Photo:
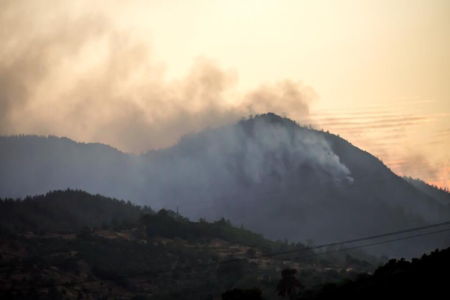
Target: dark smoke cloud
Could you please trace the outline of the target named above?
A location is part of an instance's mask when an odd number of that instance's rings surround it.
[[[245,116],[271,111],[298,119],[307,114],[309,102],[316,96],[312,90],[297,82],[287,81],[264,85],[255,90],[240,94],[236,92],[236,72],[223,69],[215,62],[206,58],[198,58],[186,76],[176,81],[165,81],[164,68],[154,60],[148,43],[134,36],[132,32],[118,29],[111,16],[104,12],[86,14],[82,9],[70,14],[68,4],[49,1],[3,1],[0,5],[0,28],[8,28],[0,33],[2,53],[0,60],[0,134],[33,134],[66,136],[81,141],[107,143],[129,152],[136,152],[173,145],[181,135],[200,130],[208,126],[214,127],[236,121]]]

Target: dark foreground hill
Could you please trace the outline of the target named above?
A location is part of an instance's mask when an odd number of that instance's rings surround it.
[[[123,199],[128,199],[137,204],[176,210],[193,219],[215,220],[224,217],[238,224],[274,239],[329,241],[346,239],[416,226],[450,219],[449,206],[441,203],[393,173],[378,159],[335,135],[302,127],[290,120],[273,114],[267,114],[245,120],[233,125],[207,130],[184,137],[173,147],[140,155],[129,155],[107,146],[96,144],[80,144],[64,138],[23,137],[0,137],[0,197],[17,197],[45,193],[50,190],[71,188]],[[443,238],[434,238],[431,242],[415,245],[399,245],[389,250],[400,255],[417,255],[427,250],[442,246]]]
[[[450,266],[450,249],[435,252],[410,261],[395,259],[376,269],[386,258],[377,258],[357,250],[338,249],[331,247],[316,252],[300,243],[274,242],[243,228],[234,227],[228,220],[222,219],[211,223],[204,220],[193,222],[173,212],[162,210],[155,213],[148,208],[137,207],[126,202],[99,196],[93,196],[84,192],[67,190],[54,192],[20,201],[7,200],[8,204],[1,209],[16,217],[14,225],[4,228],[7,222],[0,218],[0,291],[2,299],[224,299],[277,299],[277,293],[295,288],[289,299],[393,299],[418,297],[424,299],[435,298],[446,293],[447,272]],[[72,224],[66,221],[65,211],[75,211],[79,214],[86,213],[92,217],[80,218]],[[92,221],[93,212],[104,207],[105,212],[97,214],[98,222]],[[41,208],[29,210],[34,201]],[[281,252],[290,254],[273,255]],[[101,221],[101,227],[95,226]]]
[[[9,214],[13,223],[9,225],[9,220],[0,219],[0,290],[2,299],[220,299],[220,295],[228,289],[260,288],[266,298],[274,298],[280,269],[288,267],[302,269],[302,280],[306,286],[312,288],[324,282],[337,282],[345,278],[355,278],[358,272],[372,271],[381,260],[357,250],[318,256],[302,243],[274,242],[243,228],[234,227],[228,220],[222,219],[210,223],[203,220],[192,222],[176,213],[164,210],[155,213],[147,208],[138,207],[122,201],[75,191],[68,190],[54,192],[20,201],[9,200],[0,204],[3,216]],[[297,250],[297,253],[274,256],[268,254]]]
[[[64,191],[53,191],[46,194],[32,197],[27,197],[23,200],[5,199],[0,199],[0,230],[4,233],[18,233],[30,231],[38,232],[39,231],[47,232],[80,230],[84,227],[100,227],[111,224],[116,225],[126,224],[135,221],[143,214],[153,214],[154,212],[148,207],[141,207],[133,204],[129,201],[120,200],[109,198],[99,195],[92,195],[83,191],[77,190],[66,190]]]
[[[437,250],[428,255],[424,254],[421,258],[415,258],[411,261],[407,261],[403,259],[397,260],[393,259],[376,270],[373,275],[361,275],[356,280],[352,280],[338,284],[333,283],[324,285],[322,288],[315,291],[311,290],[300,291],[298,296],[293,298],[298,300],[303,299],[370,299],[439,299],[445,297],[448,292],[448,271],[450,267],[450,248],[441,251]]]

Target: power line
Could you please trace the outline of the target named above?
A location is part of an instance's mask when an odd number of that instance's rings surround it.
[[[341,242],[330,243],[304,249],[303,251],[310,250],[314,250],[318,249],[338,246],[342,246],[342,245],[355,243],[363,241],[381,238],[386,237],[418,231],[440,227],[450,225],[450,221],[446,221],[448,222],[443,222],[424,226],[407,229],[388,233],[375,235],[370,236],[361,238],[354,239]],[[289,251],[279,252],[274,254],[270,254],[262,255],[262,257],[268,257],[294,253],[300,250],[291,250]]]
[[[300,258],[305,258],[319,256],[327,254],[330,254],[338,252],[348,251],[367,247],[384,244],[394,242],[410,239],[435,234],[446,232],[450,231],[450,227],[446,229],[430,232],[415,235],[399,238],[383,241],[368,244],[347,248],[339,249],[321,253],[316,253],[308,256],[302,257]]]
[[[446,232],[450,231],[450,227],[449,229],[440,230],[411,236],[383,241],[368,244],[346,248],[345,248],[318,253],[297,257],[296,256],[297,259],[302,258],[308,258],[326,255],[341,252],[349,251],[368,247],[384,244],[400,241],[419,237]],[[230,260],[230,262],[236,262],[241,260],[243,259],[238,259],[234,260]]]
[[[138,277],[154,275],[175,271],[184,271],[199,268],[210,267],[218,265],[242,261],[242,258],[238,258],[217,262],[178,268],[173,268],[150,272],[145,272],[138,274],[132,274],[110,277],[109,278],[85,280],[80,281],[56,284],[44,286],[18,289],[12,289],[1,291],[3,293],[33,289],[43,289],[62,286],[73,286],[96,282],[109,281],[126,278]],[[402,234],[434,228],[443,226],[450,225],[450,221],[439,223],[392,232],[339,242],[324,244],[312,247],[305,247],[305,248],[262,255],[255,256],[253,259],[278,256],[283,255],[315,250],[327,247],[342,246],[342,245],[354,243]],[[346,251],[388,243],[400,241],[450,231],[450,228],[446,229],[430,232],[399,238],[362,245],[320,253],[316,253],[298,258],[305,258],[328,254],[337,252]]]
[[[326,255],[341,252],[349,251],[368,247],[384,244],[415,238],[439,233],[446,232],[450,231],[450,227],[449,229],[447,229],[431,232],[400,238],[383,241],[368,244],[346,248],[345,248],[318,253],[297,257],[296,256],[297,259],[302,258],[308,258]],[[235,260],[231,260],[228,262],[237,262],[244,259],[237,259]],[[193,295],[197,294],[199,293],[193,293],[195,294]],[[225,262],[220,262],[223,263]]]

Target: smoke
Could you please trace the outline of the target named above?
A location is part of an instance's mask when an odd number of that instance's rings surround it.
[[[0,5],[0,29],[1,49],[0,64],[0,114],[1,130],[5,132],[12,131],[15,125],[14,120],[25,119],[25,110],[40,100],[35,96],[39,91],[39,87],[50,77],[54,68],[65,59],[69,58],[78,52],[81,46],[93,38],[96,38],[104,25],[104,21],[89,16],[85,16],[79,19],[71,21],[69,26],[60,20],[55,21],[55,29],[49,31],[45,29],[36,29],[42,18],[33,18],[32,12],[34,11],[36,16],[40,16],[40,10],[31,3],[26,3],[22,1],[3,1]]]
[[[308,115],[310,103],[316,96],[313,90],[298,82],[288,80],[262,85],[253,90],[242,92],[237,90],[237,73],[223,68],[216,61],[203,57],[197,58],[186,75],[176,80],[166,80],[164,66],[155,59],[149,41],[117,25],[113,14],[104,9],[90,9],[67,2],[39,1],[10,1],[1,3],[0,12],[1,32],[0,82],[1,134],[32,134],[66,136],[77,141],[106,143],[128,152],[138,152],[175,145],[171,148],[136,156],[123,154],[106,148],[76,145],[64,139],[16,138],[4,138],[0,158],[5,166],[0,172],[0,190],[3,196],[21,196],[70,187],[125,199],[159,208],[183,204],[199,210],[186,215],[214,217],[229,216],[236,221],[242,220],[241,212],[227,212],[222,209],[209,209],[203,205],[189,205],[197,201],[206,201],[213,205],[228,205],[239,202],[244,194],[249,202],[269,200],[253,194],[257,191],[276,189],[310,188],[318,185],[335,187],[351,183],[350,171],[339,160],[326,141],[316,133],[301,130],[295,123],[270,115],[231,125],[244,117],[269,111],[298,119]],[[254,214],[253,224],[261,224],[261,218],[276,211],[277,203],[267,202],[260,214]],[[298,194],[291,192],[292,202]]]
[[[288,121],[272,114],[268,114],[244,121],[237,124],[203,132],[185,137],[173,148],[169,149],[164,155],[157,154],[148,154],[154,157],[148,168],[149,172],[144,177],[149,179],[145,187],[149,192],[160,191],[153,198],[155,202],[160,201],[159,205],[165,205],[182,201],[188,203],[196,198],[202,198],[210,200],[244,194],[249,190],[261,190],[285,188],[299,188],[299,181],[307,182],[307,177],[314,178],[317,184],[334,186],[350,184],[353,180],[347,167],[340,162],[339,158],[334,154],[329,145],[320,135],[311,131],[299,129],[292,121]],[[168,197],[176,188],[181,193],[174,197]],[[278,120],[283,120],[287,123],[277,124]]]
[[[113,14],[104,9],[95,9],[88,10],[81,5],[49,1],[3,1],[0,5],[1,50],[0,65],[0,135],[33,134],[65,136],[81,141],[106,143],[128,152],[140,152],[172,145],[184,134],[198,131],[208,126],[215,127],[234,122],[245,116],[271,111],[298,119],[308,114],[308,105],[316,96],[312,90],[298,82],[284,81],[273,84],[266,84],[252,91],[237,93],[237,72],[230,70],[225,70],[212,60],[202,57],[196,60],[188,74],[178,80],[168,81],[165,77],[163,65],[155,60],[148,41],[120,27],[115,23]]]
[[[439,185],[442,187],[446,187],[449,175],[448,162],[437,162],[433,161],[428,157],[423,154],[415,152],[410,154],[406,156],[402,160],[396,167],[401,175],[415,178],[419,178],[426,181],[430,184]]]

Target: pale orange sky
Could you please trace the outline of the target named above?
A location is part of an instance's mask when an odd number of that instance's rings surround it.
[[[0,86],[13,87],[0,92],[0,97],[9,100],[0,106],[6,111],[0,134],[34,133],[63,135],[81,141],[108,143],[126,151],[137,152],[174,143],[178,136],[210,125],[214,126],[229,122],[248,110],[242,110],[255,100],[253,91],[262,89],[275,97],[282,94],[279,82],[290,80],[300,92],[299,101],[309,104],[309,114],[295,105],[295,100],[286,105],[282,97],[255,109],[257,113],[268,109],[341,135],[357,146],[378,156],[397,173],[418,177],[441,186],[450,187],[450,29],[450,1],[425,0],[355,1],[346,0],[326,1],[250,1],[144,1],[23,1],[17,0],[0,3],[0,35],[2,46],[0,52]],[[147,136],[152,142],[137,142]],[[189,122],[181,124],[180,118]]]

